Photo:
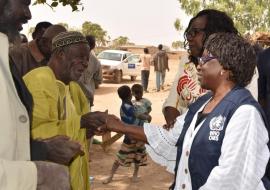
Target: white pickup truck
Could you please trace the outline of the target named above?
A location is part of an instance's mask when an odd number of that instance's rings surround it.
[[[141,70],[141,63],[140,56],[137,54],[132,54],[131,52],[118,50],[105,50],[100,53],[97,57],[101,63],[102,68],[103,78],[107,79],[111,79],[115,81],[116,83],[120,83],[122,81],[122,77],[125,76],[130,76],[131,80],[131,81],[135,81],[137,76],[140,76]]]

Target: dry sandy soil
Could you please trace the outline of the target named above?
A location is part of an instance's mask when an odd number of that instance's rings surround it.
[[[94,178],[91,186],[91,190],[162,190],[167,190],[173,180],[173,176],[162,167],[156,164],[148,156],[148,165],[140,168],[139,174],[140,178],[139,182],[135,183],[131,183],[131,177],[133,173],[133,167],[130,168],[120,167],[114,177],[113,181],[106,185],[102,184],[102,180],[104,180],[110,171],[115,158],[115,154],[118,150],[121,144],[122,138],[113,144],[107,152],[104,152],[100,145],[93,145],[90,152],[91,161],[90,164],[90,173]],[[173,60],[169,60],[170,71],[166,73],[165,85],[165,89],[159,92],[156,92],[155,87],[155,74],[152,67],[151,69],[149,83],[149,93],[144,94],[144,97],[148,98],[152,103],[152,110],[151,114],[153,123],[162,125],[165,121],[161,112],[162,105],[169,92],[172,83],[178,67],[179,60],[171,59]],[[109,81],[105,81],[96,92],[94,105],[94,110],[103,110],[108,109],[110,114],[111,113],[119,116],[119,110],[121,102],[117,94],[117,88],[122,85],[126,84],[131,86],[135,83],[140,83],[140,77],[135,82],[131,82],[127,76],[121,84],[114,84]],[[99,136],[97,139],[101,139]]]

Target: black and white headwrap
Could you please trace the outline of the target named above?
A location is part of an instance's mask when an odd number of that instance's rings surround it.
[[[82,33],[73,31],[71,32],[62,32],[58,34],[58,35],[53,38],[52,43],[52,51],[54,51],[58,48],[60,48],[72,45],[72,44],[83,43],[88,44],[88,43],[85,37]]]

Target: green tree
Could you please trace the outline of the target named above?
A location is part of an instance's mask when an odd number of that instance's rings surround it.
[[[114,47],[118,47],[129,44],[129,38],[125,36],[120,36],[116,38],[117,39],[112,40],[112,46]]]
[[[174,26],[177,31],[181,31],[183,28],[181,24],[181,22],[179,18],[177,18],[174,23]]]
[[[103,30],[101,26],[98,24],[87,21],[82,24],[82,33],[85,35],[91,35],[95,36],[96,40],[97,47],[98,46],[105,46],[108,42],[107,37],[108,39],[107,35],[107,31]]]
[[[269,0],[179,0],[181,7],[187,14],[193,16],[197,14],[200,10],[208,8],[212,8],[220,10],[226,12],[233,20],[237,28],[242,34],[246,32],[250,32],[252,33],[256,31],[268,31],[270,24],[270,5]]]
[[[81,3],[81,0],[36,0],[34,3],[34,5],[39,4],[45,4],[51,7],[52,8],[57,7],[60,3],[62,6],[66,6],[69,5],[72,9],[72,11],[76,11],[79,10],[79,6],[80,8],[81,6],[83,11],[83,7]]]
[[[183,48],[184,47],[184,43],[181,41],[176,41],[172,42],[172,45],[171,46],[175,49]]]

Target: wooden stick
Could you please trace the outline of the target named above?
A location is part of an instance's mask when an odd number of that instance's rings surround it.
[[[104,151],[106,151],[106,149],[109,145],[110,146],[124,135],[120,133],[118,133],[109,139],[103,142],[102,143],[101,145]]]

